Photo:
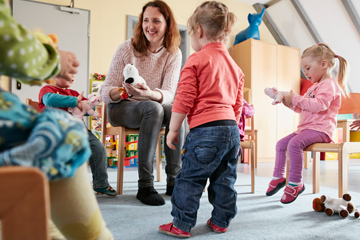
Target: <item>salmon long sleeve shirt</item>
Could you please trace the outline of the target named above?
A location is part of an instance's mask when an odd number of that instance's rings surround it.
[[[337,120],[336,117],[340,108],[341,104],[341,91],[338,86],[335,80],[331,78],[329,78],[320,82],[313,84],[303,96],[295,94],[292,99],[292,103],[295,107],[294,111],[300,113],[301,113],[301,120],[298,127],[297,131],[294,133],[299,133],[306,129],[310,129],[326,133],[330,138],[332,142],[334,142],[335,132],[337,124]]]
[[[219,120],[234,120],[238,123],[240,119],[243,103],[243,96],[244,74],[229,54],[224,44],[219,42],[213,42],[206,45],[198,52],[191,55],[186,62],[180,74],[180,80],[172,109],[173,112],[187,114],[189,127],[191,129],[202,124]]]

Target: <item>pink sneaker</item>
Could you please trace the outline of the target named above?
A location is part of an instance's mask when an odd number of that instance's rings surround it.
[[[266,192],[267,197],[268,196],[271,196],[278,192],[278,191],[286,185],[286,180],[285,178],[281,178],[276,180],[271,180],[271,183],[270,181],[269,186]]]
[[[227,230],[227,228],[225,228],[217,226],[211,222],[211,217],[209,220],[208,218],[207,225],[211,227],[213,231],[220,233],[225,233]]]
[[[167,224],[166,224],[159,226],[159,231],[165,234],[181,238],[186,238],[190,237],[190,232],[186,232],[181,230],[181,229],[176,228],[173,224],[174,223],[169,223]]]
[[[284,190],[284,193],[281,199],[281,202],[285,204],[291,203],[291,202],[295,201],[299,194],[301,194],[305,189],[305,185],[301,182],[298,186],[294,187],[290,185],[287,185]]]

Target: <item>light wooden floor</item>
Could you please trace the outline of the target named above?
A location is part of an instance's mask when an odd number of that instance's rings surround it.
[[[327,160],[325,161],[320,161],[320,186],[328,187],[337,189],[337,185],[338,177],[337,168],[338,160]],[[350,159],[349,165],[348,182],[348,191],[353,192],[360,192],[360,159]],[[256,176],[260,176],[267,177],[271,178],[273,173],[274,163],[258,163],[258,167],[259,168],[255,169]],[[309,168],[303,170],[303,182],[308,184],[312,184],[312,161]],[[237,171],[244,173],[250,173],[250,166],[246,164],[239,164]]]

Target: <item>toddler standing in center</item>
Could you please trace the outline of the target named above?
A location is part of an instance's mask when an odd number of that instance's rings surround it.
[[[174,190],[171,198],[173,222],[159,226],[159,232],[179,237],[190,237],[190,231],[195,224],[201,196],[208,179],[210,179],[210,184],[208,188],[208,198],[214,209],[207,223],[215,232],[226,232],[230,222],[236,214],[237,210],[236,205],[237,193],[234,187],[240,142],[239,130],[237,125],[242,111],[244,76],[241,70],[230,56],[226,48],[225,43],[234,24],[235,17],[222,2],[208,1],[200,5],[188,20],[188,26],[192,47],[196,52],[189,57],[181,72],[180,81],[178,85],[177,94],[173,105],[170,123],[170,130],[167,136],[166,142],[170,149],[175,149],[174,143],[178,142],[179,130],[182,122],[187,114],[190,131],[186,138],[182,153],[182,169],[175,180]]]

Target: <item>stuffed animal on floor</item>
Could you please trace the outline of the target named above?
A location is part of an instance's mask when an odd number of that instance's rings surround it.
[[[134,86],[134,87],[139,88],[138,84],[142,84],[146,85],[146,81],[140,76],[138,71],[136,67],[132,64],[127,64],[124,69],[123,72],[124,78],[124,82],[125,84],[128,83]],[[133,96],[131,95],[129,95],[124,87],[117,88],[120,93],[121,99],[123,100]]]
[[[87,114],[96,118],[99,117],[100,114],[92,109],[99,105],[102,101],[102,97],[99,95],[93,94],[89,94],[88,96],[88,100],[84,100],[80,103],[82,103],[83,110],[82,111],[77,107],[72,108],[68,108],[68,111],[74,116],[80,119],[82,119],[83,118],[85,114]]]
[[[318,212],[323,211],[324,211],[326,215],[331,216],[335,213],[338,213],[340,217],[344,218],[348,217],[350,213],[354,212],[354,217],[358,219],[360,215],[358,209],[350,202],[351,198],[350,194],[345,194],[340,198],[333,198],[328,196],[322,195],[321,198],[315,198],[313,201],[313,209]]]
[[[282,91],[278,91],[276,87],[271,87],[273,88],[265,88],[264,90],[265,94],[275,100],[272,103],[272,105],[277,105],[275,104],[281,103],[284,97],[290,94],[290,92]]]

